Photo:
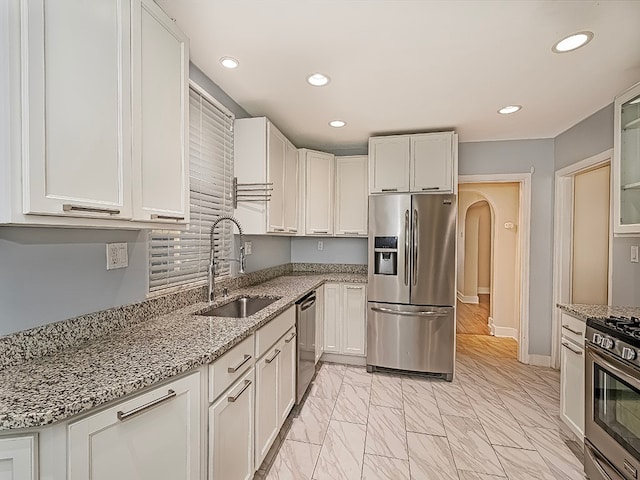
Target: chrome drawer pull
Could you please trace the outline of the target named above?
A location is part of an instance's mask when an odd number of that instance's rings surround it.
[[[440,189],[440,187],[422,187],[421,191],[435,191]]]
[[[68,204],[63,204],[63,211],[67,212],[70,211],[79,211],[97,213],[103,213],[113,215],[121,214],[119,209],[102,208],[98,207],[89,207],[80,205]]]
[[[287,339],[285,339],[285,343],[289,343],[296,337],[296,333],[294,332],[292,332],[290,337]]]
[[[141,406],[135,408],[127,412],[118,411],[117,416],[118,420],[123,421],[136,415],[141,413],[146,410],[158,405],[166,401],[175,397],[177,393],[173,390],[169,389],[167,394],[161,397]]]
[[[151,219],[172,220],[178,221],[182,221],[186,218],[183,216],[174,216],[155,214],[151,214]]]
[[[284,232],[285,230],[284,228],[274,227],[273,226],[273,231],[278,232]]]
[[[280,350],[276,349],[272,357],[265,359],[265,360],[267,364],[272,363],[275,359],[281,352]]]
[[[565,329],[574,334],[582,336],[583,334],[584,333],[574,330],[568,326],[566,325],[562,325],[562,328]]]
[[[398,190],[398,188],[384,188],[380,190],[383,192],[397,192]]]
[[[564,342],[562,342],[562,346],[566,348],[575,354],[576,354],[582,357],[583,353],[582,351],[573,349],[570,345]]]
[[[244,380],[244,385],[240,391],[234,396],[229,396],[227,399],[229,403],[232,403],[236,401],[242,394],[251,384],[252,382],[249,380]]]
[[[252,358],[252,356],[247,354],[245,354],[242,361],[234,367],[228,367],[228,373],[234,373],[239,369]]]
[[[323,234],[327,234],[328,232],[328,230],[312,230],[312,233]]]
[[[364,287],[358,286],[346,286],[346,289],[351,289],[360,290]]]

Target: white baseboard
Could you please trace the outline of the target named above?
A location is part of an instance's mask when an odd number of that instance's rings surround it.
[[[460,302],[464,303],[473,304],[478,304],[479,300],[478,296],[467,296],[463,295],[460,291],[457,291],[457,298]]]
[[[529,354],[529,364],[531,365],[550,368],[551,364],[551,356],[547,355]]]
[[[488,287],[478,287],[478,294],[490,294],[490,288]]]
[[[334,363],[345,364],[349,365],[364,366],[366,365],[366,356],[345,355],[332,353],[323,353],[321,359],[319,360]]]
[[[508,327],[502,327],[494,325],[490,325],[493,329],[493,335],[497,337],[505,337],[512,338],[518,341],[518,333],[517,329]]]

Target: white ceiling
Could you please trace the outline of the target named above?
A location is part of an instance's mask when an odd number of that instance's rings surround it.
[[[191,38],[191,60],[252,116],[266,115],[299,147],[337,150],[365,146],[369,136],[384,133],[455,129],[463,142],[512,139],[552,138],[614,100],[616,95],[640,80],[640,1],[555,1],[323,0],[156,0]],[[550,50],[555,41],[573,32],[591,30],[596,35],[590,44],[572,53],[556,54]],[[330,75],[331,83],[324,88],[310,87],[304,77],[317,71]],[[219,64],[220,57],[229,55],[240,60],[240,67],[229,71]],[[520,112],[509,116],[497,115],[497,109],[508,104],[524,105]],[[339,130],[328,126],[330,119],[345,119],[347,126]]]

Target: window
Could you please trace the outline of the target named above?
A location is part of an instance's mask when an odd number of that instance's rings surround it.
[[[233,215],[233,115],[200,88],[192,84],[189,91],[190,193],[190,222],[187,230],[152,230],[149,235],[149,292],[153,293],[186,286],[192,286],[205,283],[208,275],[210,240],[210,229],[213,223],[220,215]],[[214,247],[216,258],[231,258],[233,249],[233,225],[229,222],[223,222],[215,228]],[[222,261],[217,266],[217,277],[230,276],[230,261]]]

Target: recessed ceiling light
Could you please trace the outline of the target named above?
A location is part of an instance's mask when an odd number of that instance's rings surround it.
[[[306,79],[308,83],[314,86],[323,86],[327,85],[330,81],[329,77],[323,74],[319,73],[315,73],[310,75],[306,77]]]
[[[498,110],[498,113],[506,115],[507,114],[511,114],[521,110],[522,106],[518,105],[510,105],[503,107]]]
[[[552,51],[556,53],[564,53],[572,51],[577,49],[585,45],[590,41],[591,41],[594,35],[593,32],[587,31],[581,31],[568,36],[555,43],[552,48]]]
[[[340,128],[345,126],[346,124],[346,122],[341,120],[334,120],[329,122],[329,125],[336,128]]]
[[[224,57],[220,58],[220,63],[226,68],[230,69],[234,69],[238,67],[239,66],[239,62],[236,58],[225,56],[227,57]]]

